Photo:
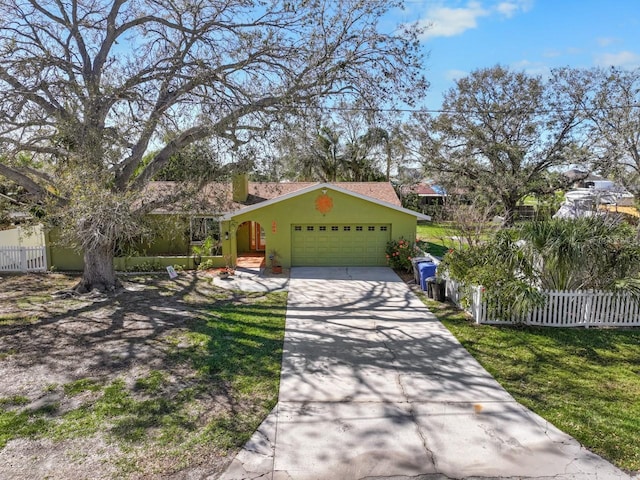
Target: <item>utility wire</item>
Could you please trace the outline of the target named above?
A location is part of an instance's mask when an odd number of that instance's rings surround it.
[[[510,114],[514,113],[525,114],[543,114],[569,112],[577,110],[587,112],[608,111],[640,108],[640,104],[631,104],[629,105],[616,105],[604,107],[579,108],[549,109],[519,109],[515,108],[509,109],[475,109],[471,110],[447,109],[416,108],[366,107],[331,106],[321,107],[298,105],[293,105],[294,108],[318,110],[341,111],[366,112],[389,112],[412,113],[427,113],[450,114],[462,113],[463,114]]]

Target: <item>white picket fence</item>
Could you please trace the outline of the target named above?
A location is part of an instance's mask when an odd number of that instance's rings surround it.
[[[11,271],[28,272],[47,271],[46,246],[27,247],[11,246],[4,246],[0,248],[0,271]]]
[[[542,291],[546,298],[545,304],[521,316],[508,315],[507,310],[496,304],[490,304],[484,297],[482,287],[471,287],[465,291],[464,287],[452,280],[447,280],[448,295],[453,302],[469,311],[477,323],[484,324],[511,324],[518,323],[537,326],[570,327],[625,327],[640,326],[640,304],[631,295],[600,291]]]

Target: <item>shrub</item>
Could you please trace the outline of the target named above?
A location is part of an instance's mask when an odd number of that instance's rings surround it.
[[[408,241],[401,237],[397,240],[392,240],[388,242],[385,250],[387,262],[391,268],[412,272],[412,264],[411,259],[419,253],[419,248],[413,243]]]
[[[540,290],[602,290],[628,292],[640,299],[640,243],[633,228],[612,217],[596,216],[595,217],[528,222],[518,227],[500,231],[483,243],[467,248],[448,252],[439,268],[448,272],[450,277],[468,285],[481,285],[486,288],[485,296],[486,300],[494,300],[512,313],[522,314],[545,302]]]
[[[215,268],[215,261],[212,259],[207,259],[203,261],[198,265],[197,270],[201,271],[208,270],[214,268]]]

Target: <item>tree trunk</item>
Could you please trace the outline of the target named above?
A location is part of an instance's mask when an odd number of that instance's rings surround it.
[[[114,252],[110,245],[101,245],[84,251],[84,268],[82,280],[76,285],[75,290],[80,293],[86,293],[95,290],[103,292],[114,292],[121,287],[121,282],[116,278],[115,270],[113,266]]]
[[[503,200],[504,212],[504,226],[513,226],[515,220],[515,216],[517,205],[517,201],[510,199]]]

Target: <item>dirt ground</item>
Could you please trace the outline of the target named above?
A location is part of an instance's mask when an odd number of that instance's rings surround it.
[[[238,294],[218,291],[204,274],[181,273],[177,280],[169,280],[166,274],[123,278],[125,291],[111,297],[91,294],[71,297],[55,293],[75,285],[79,278],[58,274],[0,275],[0,399],[23,398],[21,407],[34,410],[54,404],[56,416],[72,410],[80,403],[91,401],[91,390],[75,396],[66,396],[61,386],[89,377],[106,384],[119,377],[129,386],[155,368],[166,368],[167,339],[185,327],[185,322],[199,315],[214,302],[234,300]],[[0,451],[0,479],[61,479],[154,478],[189,479],[215,478],[230,460],[232,452],[212,451],[198,447],[179,459],[159,451],[156,443],[127,449],[99,433],[79,438],[54,439],[45,437],[11,439]],[[223,393],[214,392],[206,405],[201,405],[203,411],[237,408]],[[181,368],[178,364],[172,374],[176,380],[189,378],[190,372],[176,371]],[[174,388],[185,388],[184,381],[180,380]]]

